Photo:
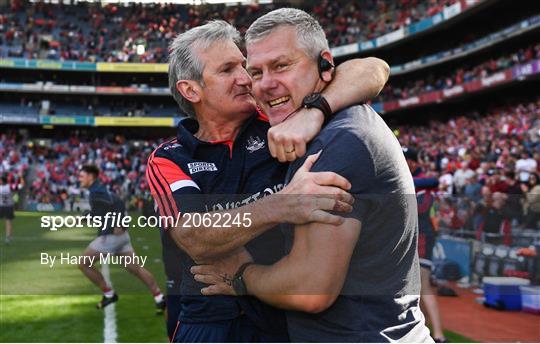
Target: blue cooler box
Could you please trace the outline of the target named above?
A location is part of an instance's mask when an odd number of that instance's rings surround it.
[[[529,280],[515,277],[484,277],[482,281],[483,285],[485,301],[484,304],[487,307],[503,310],[520,310],[522,301],[521,298],[520,286],[529,286]]]

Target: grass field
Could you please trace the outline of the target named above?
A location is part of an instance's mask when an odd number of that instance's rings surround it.
[[[93,229],[61,229],[55,232],[40,228],[40,217],[44,215],[59,215],[50,213],[17,212],[14,224],[14,241],[7,247],[3,240],[5,227],[4,221],[0,221],[0,231],[2,238],[0,245],[0,342],[103,342],[104,312],[94,308],[101,296],[99,290],[90,283],[74,265],[56,265],[52,268],[40,263],[40,255],[43,251],[54,256],[63,253],[80,254],[97,233]],[[116,306],[118,342],[167,342],[163,317],[159,317],[154,314],[153,300],[142,283],[118,266],[111,266],[111,279],[120,298]],[[159,233],[154,229],[132,228],[130,232],[133,246],[139,255],[148,255],[146,266],[154,275],[163,289],[165,279],[162,266]],[[472,342],[471,340],[454,333],[445,332],[451,342]]]
[[[40,264],[40,255],[43,251],[54,256],[63,253],[80,254],[96,235],[96,231],[92,229],[61,229],[55,232],[40,228],[40,216],[52,214],[19,212],[14,222],[14,240],[8,247],[3,241],[5,223],[1,220],[0,231],[3,240],[0,246],[0,342],[103,342],[103,333],[104,319],[103,312],[94,308],[101,296],[100,291],[84,277],[75,265],[60,265],[57,262],[53,268]],[[152,297],[140,281],[120,267],[111,265],[110,270],[112,283],[120,298],[116,306],[118,340],[122,342],[167,342],[163,317],[156,317]],[[148,255],[145,267],[154,274],[160,286],[164,287],[164,277],[161,259],[161,248],[159,234],[155,229],[132,228],[130,232],[133,246],[139,255]]]

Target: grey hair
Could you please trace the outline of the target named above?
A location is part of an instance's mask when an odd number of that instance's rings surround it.
[[[195,112],[191,102],[184,98],[176,88],[176,85],[179,80],[193,80],[198,82],[204,87],[203,77],[204,63],[198,55],[196,50],[207,50],[214,42],[232,40],[237,46],[240,42],[240,34],[233,26],[222,20],[216,20],[208,22],[204,25],[193,28],[183,33],[177,35],[169,45],[169,64],[168,69],[169,87],[174,98],[183,112],[190,117],[195,117]]]
[[[316,19],[307,13],[299,9],[291,8],[281,8],[270,12],[260,17],[250,26],[246,32],[245,39],[247,45],[268,35],[281,26],[291,26],[295,28],[299,44],[310,57],[317,59],[322,50],[329,50],[328,42],[324,31]]]

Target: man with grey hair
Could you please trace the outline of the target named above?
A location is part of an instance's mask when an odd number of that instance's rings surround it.
[[[283,227],[288,254],[272,265],[262,265],[244,249],[227,258],[191,269],[197,280],[211,285],[202,290],[203,294],[254,295],[266,303],[287,310],[288,333],[293,342],[383,342],[392,341],[415,342],[431,341],[419,304],[420,284],[417,246],[417,209],[413,181],[398,141],[379,115],[369,105],[355,105],[336,113],[308,146],[307,154],[323,151],[310,170],[340,173],[352,183],[351,193],[355,196],[354,208],[341,225],[314,222]],[[324,32],[315,19],[301,10],[285,8],[273,11],[257,19],[246,32],[248,69],[253,79],[253,93],[262,109],[274,124],[285,119],[291,111],[302,105],[324,105],[323,93],[332,79],[332,73],[324,67],[332,64],[332,56],[324,42]],[[304,159],[298,159],[289,166],[287,181],[300,169]],[[234,276],[229,282],[226,276]]]
[[[272,159],[271,152],[284,160],[292,160],[299,154],[304,155],[305,145],[320,129],[324,119],[323,112],[315,108],[291,112],[291,121],[302,121],[304,125],[296,129],[292,139],[288,136],[289,128],[274,131],[275,139],[265,140],[269,127],[267,116],[256,112],[256,105],[251,93],[251,79],[245,69],[245,59],[236,45],[239,33],[224,21],[214,21],[177,36],[171,45],[169,75],[171,90],[181,109],[191,116],[180,123],[177,137],[156,149],[149,158],[147,176],[154,197],[162,215],[184,214],[180,224],[163,233],[165,264],[168,276],[182,260],[181,311],[174,341],[202,342],[286,341],[287,335],[283,314],[253,298],[239,298],[227,296],[208,297],[200,295],[200,290],[204,285],[194,280],[188,269],[194,264],[212,262],[245,247],[259,264],[272,264],[281,257],[283,244],[281,231],[270,229],[281,223],[298,224],[312,222],[340,224],[345,219],[327,211],[351,211],[352,197],[344,191],[350,186],[347,180],[334,173],[308,171],[318,155],[310,156],[289,185],[283,187],[287,166]],[[325,93],[332,107],[338,109],[376,95],[384,85],[388,75],[388,65],[379,59],[362,59],[349,62],[336,70],[336,81],[330,85]],[[204,221],[198,226],[188,220],[206,212],[213,221]],[[218,226],[214,221],[227,218],[234,219],[227,228]],[[355,89],[344,96],[340,89],[345,87]],[[284,144],[295,144],[284,153]]]
[[[205,67],[204,59],[199,58],[199,53],[204,53],[215,41],[232,41],[237,45],[241,43],[240,35],[235,28],[222,21],[213,21],[203,26],[196,27],[184,33],[177,36],[170,45],[169,70],[168,76],[169,80],[169,86],[173,96],[183,113],[191,117],[195,117],[195,110],[191,101],[185,98],[177,87],[177,83],[181,80],[192,80],[200,83],[201,87],[205,87],[203,76],[203,71]]]

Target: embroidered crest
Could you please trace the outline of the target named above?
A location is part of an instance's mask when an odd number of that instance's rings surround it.
[[[265,141],[260,139],[258,136],[254,137],[251,136],[247,141],[246,149],[251,153],[252,153],[264,147],[265,145]]]

